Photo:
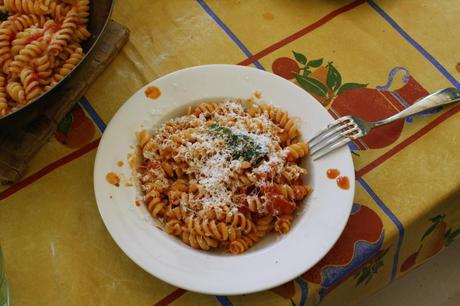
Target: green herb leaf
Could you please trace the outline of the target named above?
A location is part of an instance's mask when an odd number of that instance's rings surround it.
[[[216,130],[220,127],[218,123],[216,122],[212,123],[209,127],[210,129],[215,130]]]
[[[373,274],[369,275],[369,276],[365,282],[364,285],[366,285],[372,280],[373,276]]]
[[[384,264],[382,260],[379,260],[375,262],[372,266],[371,270],[373,273],[377,273],[378,270],[380,270],[378,269],[384,265]]]
[[[311,72],[307,67],[306,69],[304,69],[302,74],[304,77],[309,75]],[[295,73],[293,72],[294,77],[295,75]]]
[[[377,258],[377,260],[379,260],[383,258],[388,252],[390,248],[388,248],[380,254]]]
[[[421,239],[423,242],[424,237],[425,238],[432,233],[438,224],[439,223],[433,223],[427,230],[424,234]]]
[[[449,237],[452,231],[452,228],[450,228],[445,232],[444,237],[447,239]]]
[[[445,218],[445,215],[438,215],[430,219],[431,222],[436,223],[440,222],[441,221]]]
[[[315,79],[307,76],[303,76],[296,74],[295,77],[298,82],[304,89],[313,94],[324,97],[327,97],[328,91],[326,87],[322,82]]]
[[[460,229],[458,229],[454,231],[449,235],[449,239],[450,239],[454,240],[460,233]]]
[[[256,144],[252,138],[246,135],[237,135],[232,133],[231,129],[225,127],[221,127],[218,123],[214,123],[209,126],[209,128],[212,132],[221,136],[225,140],[227,147],[233,150],[232,155],[232,159],[237,159],[241,158],[254,164],[258,163],[267,153],[263,148]]]
[[[361,274],[357,281],[355,285],[356,287],[358,286],[369,277],[369,272],[365,273],[365,272]]]
[[[300,53],[298,53],[294,51],[292,51],[295,58],[298,62],[304,65],[307,63],[307,59],[306,56]]]
[[[323,58],[320,59],[312,60],[307,63],[307,67],[319,67],[321,66],[323,62]]]
[[[448,234],[450,235],[447,235],[447,239],[445,243],[445,246],[449,246],[456,238],[460,233],[460,229],[458,229],[454,231]]]
[[[363,88],[367,87],[368,84],[350,83],[344,83],[338,90],[337,95],[339,95],[344,92],[352,89]]]
[[[328,67],[327,82],[328,87],[332,89],[335,92],[340,86],[342,82],[342,78],[340,74],[336,68],[334,67],[332,63],[329,63],[327,67]]]
[[[73,118],[71,113],[68,113],[64,118],[59,124],[57,128],[57,131],[61,132],[65,135],[69,135],[68,134],[71,128],[73,122]]]

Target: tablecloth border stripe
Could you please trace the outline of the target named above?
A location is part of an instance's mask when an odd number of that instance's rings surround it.
[[[3,200],[8,197],[20,190],[31,184],[54,170],[70,162],[91,151],[97,147],[101,138],[97,138],[99,139],[94,140],[81,148],[53,162],[49,164],[40,170],[25,178],[19,182],[6,189],[0,193],[0,200]]]
[[[105,123],[93,107],[89,101],[84,95],[80,100],[79,103],[80,105],[88,114],[101,132],[103,133],[106,127]]]
[[[298,306],[305,306],[306,303],[308,299],[308,283],[301,279],[302,278],[298,278],[294,280],[297,283],[301,290],[301,298]]]
[[[315,22],[307,26],[287,37],[273,44],[250,57],[249,57],[238,64],[246,66],[251,64],[263,57],[288,44],[302,37],[308,33],[316,29],[340,15],[365,3],[367,0],[357,0],[352,2],[329,13]]]
[[[165,306],[169,305],[176,300],[186,293],[187,291],[183,289],[179,288],[178,288],[172,292],[153,305],[154,306]]]
[[[403,224],[400,221],[395,215],[373,190],[362,177],[357,179],[359,183],[371,197],[375,202],[396,226],[398,230],[399,235],[394,257],[393,262],[392,274],[391,275],[390,282],[394,280],[396,276],[399,258],[400,251],[404,237],[405,232]]]
[[[456,114],[460,111],[460,105],[452,108],[442,114],[426,125],[404,140],[396,145],[392,148],[356,172],[356,177],[360,178],[399,152],[409,145],[413,143],[450,117]]]
[[[204,0],[196,0],[198,3],[205,11],[221,28],[235,43],[240,49],[248,58],[253,56],[251,52],[249,50],[241,41],[230,29],[217,15],[206,3]],[[255,66],[260,69],[265,71],[265,69],[258,61],[254,61]]]
[[[223,296],[217,295],[215,296],[218,301],[221,305],[222,306],[233,306],[232,302],[230,300],[227,296]]]
[[[397,22],[372,0],[367,0],[367,3],[382,17],[406,40],[420,53],[442,74],[449,80],[451,84],[455,86],[458,89],[460,89],[460,83],[443,67],[441,63],[434,58],[429,52],[413,39],[402,27],[397,24]]]

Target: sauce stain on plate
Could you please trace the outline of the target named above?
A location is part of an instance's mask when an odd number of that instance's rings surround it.
[[[159,88],[155,86],[150,86],[145,90],[145,94],[147,98],[155,100],[161,96],[161,92]]]
[[[340,175],[340,171],[337,169],[331,168],[327,170],[326,174],[329,179],[336,179],[337,186],[342,189],[346,190],[350,188],[350,182],[348,177],[346,176],[338,176]]]
[[[106,181],[111,184],[117,187],[119,187],[120,181],[120,179],[117,174],[113,172],[108,172],[106,176]]]
[[[327,172],[327,176],[329,179],[333,179],[337,178],[340,174],[340,171],[337,169],[328,169]]]
[[[342,189],[346,190],[350,188],[350,182],[348,177],[346,176],[339,176],[336,180],[338,187],[340,187]]]

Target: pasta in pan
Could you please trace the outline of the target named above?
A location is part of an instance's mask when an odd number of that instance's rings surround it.
[[[154,135],[145,130],[137,134],[142,160],[137,172],[145,204],[150,214],[164,225],[165,232],[175,236],[193,248],[204,250],[221,249],[233,254],[242,254],[270,232],[285,234],[290,231],[298,203],[311,193],[311,188],[303,183],[302,176],[308,172],[298,164],[308,154],[309,146],[299,141],[300,134],[295,123],[285,111],[267,104],[252,104],[245,108],[242,102],[229,100],[222,103],[203,103],[184,116],[166,121]]]
[[[41,95],[50,89],[66,76],[83,59],[83,51],[80,44],[91,36],[87,29],[90,0],[0,0],[0,15],[1,19],[0,28],[0,117],[18,109]]]

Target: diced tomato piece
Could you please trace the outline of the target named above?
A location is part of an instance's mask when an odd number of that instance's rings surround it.
[[[287,200],[283,195],[276,193],[268,193],[270,194],[266,194],[267,200],[267,207],[268,211],[274,215],[277,215],[290,214],[294,212],[296,208],[296,204],[293,202]]]
[[[276,194],[280,194],[281,192],[281,191],[278,186],[277,186],[273,184],[265,184],[262,188],[265,194],[271,193]]]
[[[241,202],[241,206],[238,208],[241,213],[248,213],[250,212],[248,203],[246,199],[245,199]]]
[[[147,169],[159,169],[161,168],[161,164],[157,162],[151,162],[147,165]]]
[[[302,185],[303,183],[303,181],[301,177],[298,177],[294,182],[294,184],[298,185]]]

